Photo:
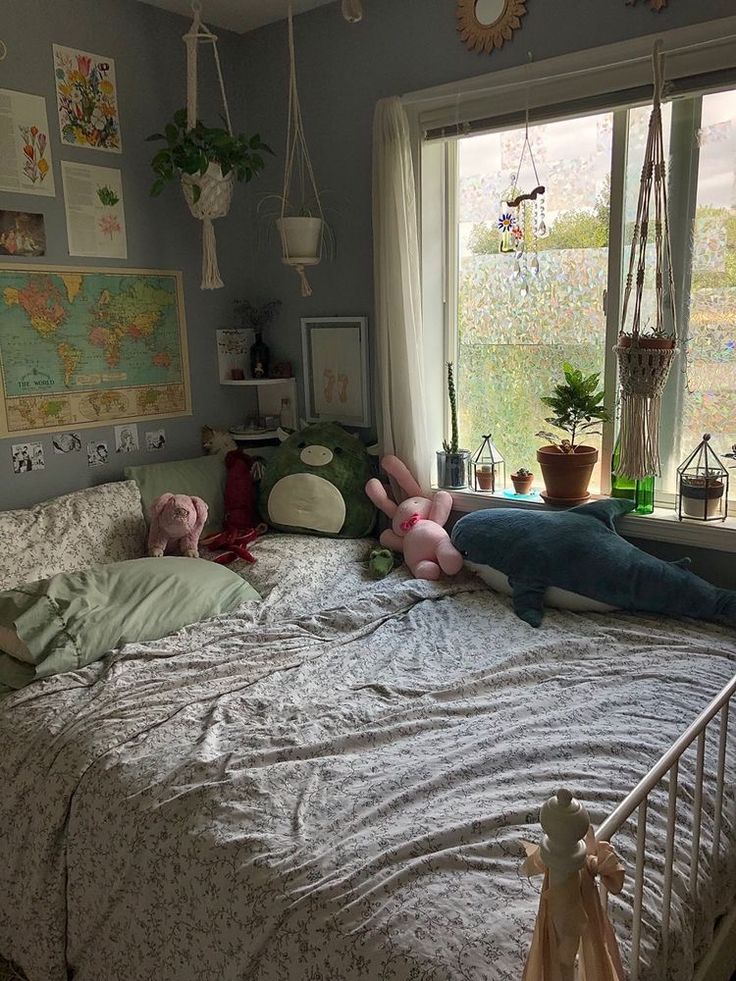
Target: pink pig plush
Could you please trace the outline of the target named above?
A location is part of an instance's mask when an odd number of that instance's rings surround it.
[[[152,557],[162,557],[170,546],[177,546],[180,554],[186,557],[199,558],[198,542],[208,516],[208,506],[201,498],[164,493],[152,502],[150,509],[150,526],[148,538],[148,555]]]
[[[445,491],[438,491],[431,501],[423,496],[420,487],[403,462],[392,454],[381,459],[382,469],[395,479],[401,488],[410,496],[398,505],[389,498],[383,485],[375,477],[367,482],[365,490],[368,496],[392,521],[392,529],[385,530],[380,537],[381,544],[386,548],[403,553],[408,567],[416,579],[437,580],[443,572],[448,575],[458,574],[464,564],[460,553],[452,544],[448,534],[443,527],[449,516],[452,505],[451,495]]]

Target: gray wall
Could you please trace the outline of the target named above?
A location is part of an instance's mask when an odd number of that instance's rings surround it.
[[[281,337],[288,358],[300,361],[299,318],[308,316],[373,314],[371,211],[371,131],[374,106],[378,99],[525,63],[530,50],[536,61],[574,51],[733,14],[733,0],[674,0],[661,14],[654,14],[645,0],[630,8],[621,0],[535,0],[512,42],[490,56],[470,52],[458,38],[454,0],[366,0],[364,21],[352,26],[341,18],[334,3],[295,18],[295,36],[304,125],[319,185],[326,190],[325,207],[338,239],[338,258],[309,272],[315,294],[305,301],[299,297],[295,274],[280,264],[276,243],[258,251],[247,281],[284,300]],[[288,74],[286,26],[282,21],[244,37],[245,91],[250,107],[249,119],[268,142],[280,149],[284,136]],[[276,167],[256,190],[281,191]],[[250,193],[251,208],[257,195]]]
[[[231,325],[232,297],[243,295],[244,275],[252,258],[253,243],[244,230],[247,211],[245,188],[238,188],[230,216],[216,223],[221,269],[226,288],[207,292],[199,290],[201,225],[190,216],[178,188],[170,186],[158,200],[149,198],[151,175],[149,161],[156,146],[144,142],[185,100],[185,59],[182,38],[189,21],[132,0],[2,0],[0,7],[0,36],[8,46],[8,57],[0,63],[0,87],[46,96],[57,197],[0,193],[0,208],[45,213],[48,254],[42,259],[12,261],[97,266],[132,266],[183,270],[192,380],[193,417],[138,424],[142,442],[144,429],[163,425],[169,438],[165,452],[142,452],[125,457],[132,464],[200,455],[199,429],[203,422],[227,423],[243,417],[241,390],[220,387],[217,381],[214,329]],[[52,41],[115,58],[123,142],[122,155],[61,146],[53,91]],[[128,242],[128,261],[70,258],[68,254],[60,163],[62,159],[122,170]],[[109,465],[89,470],[84,453],[54,457],[49,434],[38,437],[45,447],[46,471],[14,476],[11,463],[11,440],[0,440],[0,508],[21,507],[82,486],[118,478],[123,465],[112,451]],[[244,126],[239,66],[244,47],[241,37],[220,31],[221,52],[235,128]],[[204,60],[200,114],[215,122],[221,109],[211,56]],[[105,439],[114,451],[113,427],[82,430],[85,439]]]

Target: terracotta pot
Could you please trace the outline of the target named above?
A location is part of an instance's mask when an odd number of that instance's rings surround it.
[[[582,502],[589,497],[588,487],[594,467],[598,459],[598,450],[594,447],[583,445],[576,446],[574,453],[564,454],[556,445],[547,445],[537,449],[537,459],[541,466],[545,487],[544,499],[551,503],[570,505]]]
[[[492,466],[488,465],[481,465],[476,468],[475,473],[477,485],[478,489],[485,492],[491,492],[495,490],[495,474]]]
[[[675,338],[668,336],[639,335],[638,340],[638,347],[645,350],[668,350],[675,347]],[[627,348],[632,346],[633,336],[628,334],[619,334],[618,341],[618,345],[623,348]]]
[[[516,494],[523,495],[528,495],[531,491],[532,485],[534,478],[533,474],[527,477],[519,478],[512,474],[511,479]]]

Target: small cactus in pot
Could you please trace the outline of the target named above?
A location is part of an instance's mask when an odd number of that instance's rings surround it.
[[[528,495],[531,491],[534,475],[531,471],[526,468],[522,467],[515,472],[511,474],[511,480],[513,484],[515,493],[521,495]]]

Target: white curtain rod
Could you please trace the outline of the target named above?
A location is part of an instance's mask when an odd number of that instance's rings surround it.
[[[488,92],[498,93],[510,89],[518,89],[519,85],[531,85],[575,77],[579,76],[645,62],[651,60],[652,54],[648,54],[574,70],[557,72],[546,76],[540,76],[526,79],[522,78],[512,82],[498,84],[476,89],[461,89],[445,92],[443,96],[471,97],[482,95]],[[666,56],[723,44],[736,39],[736,34],[731,34],[669,49],[663,48],[662,54],[666,64]],[[417,105],[442,99],[443,95],[436,94],[416,95],[407,94],[401,98],[406,104]],[[526,64],[506,70],[525,69]],[[652,44],[653,50],[656,37]]]

